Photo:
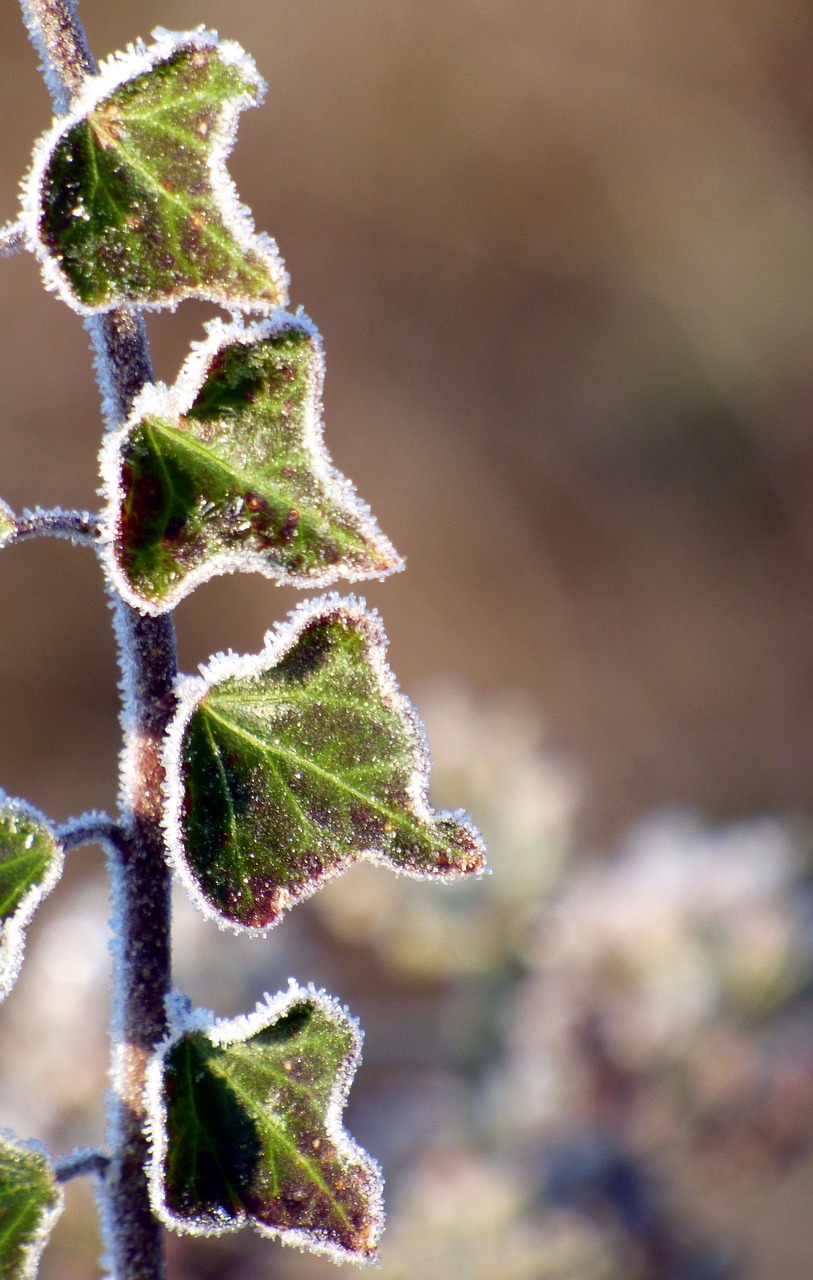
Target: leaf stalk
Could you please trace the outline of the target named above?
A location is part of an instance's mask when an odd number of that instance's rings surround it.
[[[25,511],[17,520],[12,542],[28,541],[40,537],[54,537],[67,539],[77,545],[94,546],[98,541],[100,530],[98,517],[85,512],[63,510],[59,509],[47,510],[38,508],[33,511]]]

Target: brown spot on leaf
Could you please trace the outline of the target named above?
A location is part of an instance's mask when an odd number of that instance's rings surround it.
[[[246,887],[253,900],[250,905],[246,904],[240,914],[240,921],[250,927],[264,927],[275,922],[281,913],[282,901],[283,896],[277,884],[264,877],[257,875],[247,877]]]
[[[186,523],[186,518],[180,515],[176,515],[168,518],[165,528],[163,542],[165,546],[171,545],[179,539]]]
[[[442,850],[437,854],[435,865],[440,872],[455,871],[465,874],[469,874],[481,870],[485,863],[484,856],[476,846],[472,845],[461,848],[450,850]]]
[[[122,135],[121,119],[119,109],[114,103],[108,102],[102,106],[88,117],[88,124],[95,142],[100,149],[109,150],[117,144]]]
[[[297,509],[292,507],[289,510],[279,531],[279,539],[283,542],[290,541],[296,534],[300,518],[300,514]]]
[[[382,817],[367,806],[357,806],[350,812],[360,840],[365,843],[378,843],[385,833],[386,825]]]
[[[322,876],[324,869],[323,859],[312,849],[307,849],[301,854],[298,879],[302,883],[311,883]]]

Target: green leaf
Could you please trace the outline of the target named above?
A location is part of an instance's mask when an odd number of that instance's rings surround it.
[[[46,818],[34,808],[22,801],[9,798],[0,791],[0,999],[5,998],[16,980],[22,963],[24,946],[24,929],[42,898],[51,890],[61,874],[63,863],[62,848]]]
[[[224,160],[232,148],[239,112],[260,101],[264,86],[251,59],[233,42],[219,43],[215,34],[201,30],[183,34],[155,31],[156,44],[134,48],[106,62],[97,76],[89,77],[74,109],[39,141],[23,192],[27,241],[42,263],[46,284],[81,314],[91,314],[120,306],[162,308],[194,296],[235,308],[268,310],[286,301],[286,276],[272,240],[256,234],[227,174]]]
[[[433,813],[426,801],[428,763],[421,729],[408,702],[400,695],[384,658],[386,642],[379,619],[354,601],[328,597],[299,608],[286,626],[267,636],[264,650],[255,657],[220,656],[183,690],[167,744],[167,829],[170,852],[189,893],[203,912],[236,929],[264,930],[274,924],[283,910],[307,896],[363,856],[414,876],[446,879],[483,870],[484,856],[479,834],[459,815]]]
[[[181,1015],[175,1030],[150,1065],[148,1093],[152,1141],[151,1192],[154,1212],[178,1233],[219,1234],[249,1222],[262,1234],[339,1259],[372,1260],[382,1225],[381,1182],[377,1166],[344,1132],[340,1119],[359,1056],[360,1036],[356,1025],[335,1002],[311,988],[292,987],[259,1007],[253,1015],[216,1023],[202,1011]]]
[[[252,326],[212,324],[206,341],[193,351],[173,388],[149,386],[141,397],[129,422],[106,441],[101,462],[108,507],[105,514],[106,564],[115,588],[142,611],[163,612],[214,573],[256,570],[279,581],[299,585],[383,576],[402,563],[346,480],[333,470],[322,440],[320,413],[324,362],[318,335],[307,317],[278,313],[272,320]]]
[[[36,1274],[38,1262],[49,1235],[63,1208],[63,1194],[47,1152],[36,1143],[23,1143],[10,1133],[0,1133],[0,1275],[3,1280],[28,1280]]]
[[[0,549],[9,544],[13,539],[17,531],[17,521],[13,511],[4,501],[0,500]]]

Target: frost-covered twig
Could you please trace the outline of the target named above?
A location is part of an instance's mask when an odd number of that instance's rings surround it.
[[[24,511],[17,521],[12,540],[18,542],[47,536],[67,539],[77,545],[94,545],[100,536],[100,525],[98,517],[87,512],[70,510],[37,508],[32,511]]]
[[[41,58],[41,68],[58,114],[65,114],[86,75],[95,73],[96,65],[77,15],[73,0],[21,0],[23,15],[30,37]]]
[[[120,824],[126,838],[119,850],[114,881],[116,939],[114,969],[113,1074],[114,1094],[109,1111],[109,1141],[112,1153],[105,1184],[105,1236],[117,1280],[158,1280],[165,1275],[163,1229],[151,1213],[145,1169],[148,1145],[144,1132],[144,1076],[148,1055],[166,1034],[165,998],[170,986],[170,881],[165,858],[160,808],[163,774],[159,745],[174,704],[173,690],[176,674],[174,627],[170,617],[147,618],[117,601],[116,612],[123,699],[124,752],[120,788]],[[117,423],[125,419],[137,394],[153,377],[144,323],[139,315],[120,309],[88,322],[107,419]],[[40,56],[57,112],[65,112],[96,65],[71,0],[20,0],[27,27]]]
[[[83,845],[96,843],[123,854],[129,850],[127,834],[117,821],[105,813],[89,811],[68,820],[55,829],[55,834],[65,852]]]
[[[80,1148],[62,1157],[55,1162],[54,1170],[56,1178],[59,1182],[64,1183],[81,1176],[105,1176],[110,1162],[109,1158],[103,1151],[87,1148]]]

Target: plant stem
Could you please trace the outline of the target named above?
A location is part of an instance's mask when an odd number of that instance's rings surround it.
[[[58,1181],[64,1183],[81,1176],[105,1176],[109,1163],[109,1158],[102,1152],[94,1150],[81,1150],[70,1154],[55,1161],[55,1173]]]
[[[54,833],[66,853],[85,844],[99,844],[108,850],[113,849],[124,855],[129,848],[128,837],[117,822],[106,814],[92,811],[74,817],[56,827]]]
[[[170,879],[165,853],[162,822],[164,773],[161,751],[167,725],[175,705],[175,635],[170,617],[144,617],[119,599],[115,602],[116,626],[124,692],[124,748],[121,773],[120,821],[128,836],[126,854],[110,861],[114,871],[113,897],[117,934],[114,955],[114,1093],[108,1125],[112,1160],[107,1182],[109,1197],[108,1243],[114,1255],[116,1280],[157,1280],[165,1274],[162,1227],[151,1211],[146,1173],[148,1146],[145,1130],[144,1088],[148,1058],[167,1032],[165,1000],[170,984]]]
[[[84,512],[37,509],[33,511],[26,511],[17,521],[13,539],[15,543],[45,536],[64,538],[78,545],[94,546],[99,538],[99,518]]]
[[[166,1033],[165,998],[170,986],[170,878],[165,855],[162,819],[164,773],[160,750],[175,703],[176,654],[174,629],[170,616],[146,617],[116,598],[116,628],[122,684],[124,748],[120,776],[119,824],[126,837],[122,846],[111,853],[117,938],[114,963],[113,1087],[108,1130],[111,1159],[106,1181],[107,1205],[104,1228],[116,1280],[160,1280],[165,1274],[163,1229],[150,1210],[146,1168],[148,1146],[144,1128],[145,1069],[150,1053]],[[42,58],[46,79],[58,112],[68,111],[86,76],[97,69],[72,0],[20,0],[29,33]],[[115,423],[125,420],[136,394],[153,377],[146,332],[141,315],[118,309],[89,323],[105,411]]]

